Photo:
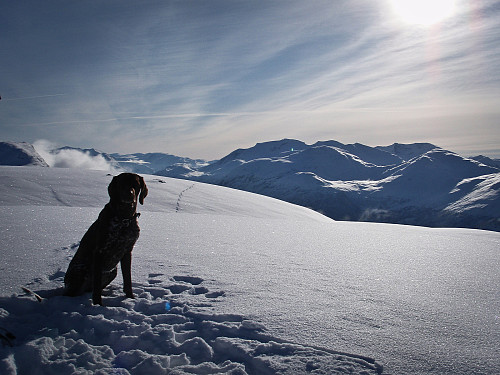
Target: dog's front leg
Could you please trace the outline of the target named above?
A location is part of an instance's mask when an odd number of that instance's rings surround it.
[[[93,277],[92,300],[94,305],[102,305],[102,271],[101,256],[96,250],[93,257],[93,268],[92,266]]]
[[[121,260],[121,267],[123,278],[124,287],[123,290],[125,294],[128,298],[134,298],[134,295],[132,290],[131,271],[131,263],[132,255],[131,251],[130,251],[125,254]]]

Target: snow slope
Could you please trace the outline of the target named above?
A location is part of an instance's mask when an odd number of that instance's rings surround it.
[[[111,177],[104,172],[22,167],[0,167],[1,211],[0,334],[5,335],[0,353],[0,373],[81,373],[120,374],[193,373],[274,374],[339,373],[376,374],[382,363],[387,374],[494,374],[500,369],[498,311],[499,305],[500,233],[461,229],[437,229],[370,223],[335,222],[315,212],[266,197],[185,180],[145,176],[150,193],[140,211],[141,236],[134,250],[133,277],[135,300],[122,299],[120,276],[105,292],[104,307],[91,306],[89,295],[71,299],[59,295],[65,270],[82,236],[107,200],[106,189]],[[20,292],[19,285],[26,285],[46,298],[41,304]]]

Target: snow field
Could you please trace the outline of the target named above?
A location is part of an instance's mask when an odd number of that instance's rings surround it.
[[[123,300],[121,275],[106,290],[103,307],[90,306],[90,295],[72,299],[58,296],[64,272],[82,236],[108,200],[106,188],[111,178],[103,172],[0,167],[0,253],[0,334],[12,333],[17,337],[0,349],[1,371],[26,365],[25,347],[30,347],[34,363],[43,364],[47,371],[60,364],[68,367],[59,374],[88,372],[128,373],[155,366],[151,373],[222,373],[243,370],[249,374],[284,373],[376,373],[380,362],[389,374],[491,374],[500,368],[497,343],[500,339],[498,325],[500,270],[499,233],[459,229],[440,229],[368,223],[335,222],[309,210],[257,195],[203,184],[145,175],[150,193],[140,211],[141,236],[134,249],[132,272],[136,300]],[[31,296],[20,296],[22,284],[48,297],[41,305]],[[195,338],[203,354],[214,353],[201,361],[185,342]],[[187,363],[177,362],[184,353]]]
[[[304,208],[283,203],[269,198],[192,182],[167,179],[168,183],[153,176],[146,178],[150,193],[143,208],[142,236],[134,250],[133,269],[133,287],[136,298],[132,300],[123,297],[120,275],[104,292],[104,306],[93,306],[89,295],[73,298],[61,296],[64,272],[79,244],[79,240],[107,200],[107,185],[112,177],[103,172],[3,167],[0,171],[3,177],[0,219],[2,223],[0,240],[4,263],[0,267],[0,374],[277,374],[325,373],[378,374],[383,368],[371,358],[285,341],[269,333],[263,325],[240,314],[215,312],[215,306],[227,298],[226,292],[216,288],[217,280],[206,280],[192,274],[191,259],[201,259],[195,248],[181,246],[198,237],[197,232],[222,220],[226,224],[216,224],[222,229],[235,219],[250,218],[257,220],[287,220],[331,222],[322,216]],[[23,284],[45,297],[40,304],[33,296],[20,293]],[[203,254],[209,237],[198,241],[199,253]],[[169,225],[174,222],[187,231],[188,236]],[[212,274],[209,264],[205,274]],[[195,216],[202,221],[191,221]]]

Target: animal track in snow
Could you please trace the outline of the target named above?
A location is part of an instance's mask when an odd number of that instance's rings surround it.
[[[180,210],[180,204],[184,193],[189,190],[193,188],[196,185],[194,184],[190,185],[190,186],[179,193],[176,205],[176,212],[179,212]]]
[[[202,278],[194,276],[173,276],[172,279],[173,280],[175,281],[188,283],[193,285],[197,285],[201,284],[204,280]]]

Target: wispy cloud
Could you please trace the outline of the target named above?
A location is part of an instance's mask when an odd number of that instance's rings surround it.
[[[455,126],[468,130],[463,133],[470,143],[484,141],[484,134],[492,131],[490,118],[500,118],[497,106],[500,83],[499,9],[491,2],[483,0],[481,9],[464,0],[458,1],[458,14],[441,25],[425,29],[401,25],[390,11],[387,1],[332,1],[311,1],[266,2],[257,6],[251,2],[166,2],[149,1],[139,8],[131,2],[112,2],[92,8],[66,4],[64,12],[36,4],[32,12],[20,7],[12,15],[13,20],[25,18],[35,25],[42,20],[63,26],[54,30],[10,25],[11,40],[0,37],[7,47],[19,46],[11,56],[0,52],[0,59],[12,74],[0,78],[4,96],[33,99],[3,102],[1,131],[10,137],[22,137],[28,125],[34,139],[48,137],[67,144],[90,145],[114,151],[163,151],[196,157],[219,157],[235,148],[274,138],[297,137],[310,141],[320,138],[337,138],[342,141],[389,143],[396,141],[447,140],[443,135]],[[65,92],[54,98],[38,96],[40,92]],[[475,114],[480,121],[472,125],[465,123]],[[30,45],[28,34],[39,31]],[[500,141],[498,131],[488,137]],[[29,71],[29,78],[23,78],[22,71]],[[37,53],[48,58],[36,60]],[[41,54],[42,44],[49,53]],[[463,144],[456,140],[450,146]]]
[[[1,100],[8,101],[13,101],[24,100],[35,99],[48,98],[52,97],[63,96],[67,94],[47,94],[45,95],[28,96],[24,97],[10,97],[4,98]]]

